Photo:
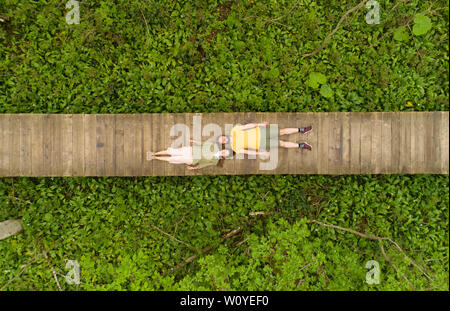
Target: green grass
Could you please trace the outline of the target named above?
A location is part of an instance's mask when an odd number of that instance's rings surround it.
[[[137,289],[344,290],[365,290],[448,289],[449,175],[319,176],[223,176],[126,178],[0,178],[0,220],[22,217],[25,230],[22,234],[0,241],[0,289],[22,271],[22,266],[34,258],[19,277],[6,286],[6,290],[57,289],[50,266],[54,268],[63,289]],[[417,111],[449,110],[448,10],[446,1],[404,1],[390,11],[398,1],[380,1],[381,25],[366,25],[364,9],[351,14],[322,51],[314,56],[302,58],[301,54],[313,51],[333,29],[340,18],[356,1],[288,1],[190,1],[183,4],[176,1],[81,1],[80,25],[68,25],[65,21],[65,1],[29,1],[5,0],[0,3],[0,16],[7,19],[0,26],[0,113],[102,113],[256,111]],[[394,240],[428,274],[428,278],[387,242],[382,243],[390,262],[382,254],[379,242],[312,223],[313,219]],[[65,260],[77,260],[80,264],[82,285],[65,284]],[[380,263],[381,274],[380,285],[367,285],[365,263],[373,259]],[[422,35],[413,34],[414,16],[424,10],[432,22],[431,30]],[[239,227],[243,230],[227,239],[221,237]],[[393,34],[409,20],[411,29],[403,27],[404,33]],[[48,250],[48,262],[40,255],[43,249]],[[248,215],[263,210],[265,215]],[[193,260],[183,265],[194,254]]]

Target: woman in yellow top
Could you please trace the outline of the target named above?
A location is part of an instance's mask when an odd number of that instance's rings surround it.
[[[280,140],[279,137],[285,135],[296,133],[307,133],[312,130],[312,126],[301,128],[289,128],[277,129],[270,127],[268,122],[264,122],[262,123],[252,123],[244,125],[238,125],[232,128],[229,136],[223,135],[218,137],[218,142],[221,144],[230,144],[234,152],[238,153],[242,153],[250,155],[261,155],[268,156],[270,148],[299,148],[308,150],[312,150],[312,146],[305,142],[300,143],[296,143]]]

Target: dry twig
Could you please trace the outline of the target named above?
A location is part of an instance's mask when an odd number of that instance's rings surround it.
[[[375,235],[362,233],[351,229],[335,225],[330,224],[326,224],[316,220],[310,220],[312,222],[325,227],[336,229],[348,232],[364,238],[375,240],[380,242],[385,241],[387,241],[394,245],[397,250],[417,269],[431,282],[434,283],[435,281],[425,272],[423,268],[418,265],[414,260],[407,256],[405,251],[400,247],[398,243],[387,237],[379,237]],[[384,251],[383,245],[380,243],[380,248],[385,259],[393,266],[396,271],[398,271],[398,269],[390,260],[386,255]],[[409,284],[413,286],[409,281],[408,279]],[[407,278],[404,276],[405,280]]]
[[[324,40],[321,46],[320,46],[312,52],[310,53],[303,54],[300,56],[304,57],[307,57],[312,56],[316,54],[322,50],[326,45],[328,41],[337,31],[346,18],[353,12],[357,10],[361,9],[368,0],[363,0],[357,5],[348,10],[341,18],[336,26],[333,30]]]

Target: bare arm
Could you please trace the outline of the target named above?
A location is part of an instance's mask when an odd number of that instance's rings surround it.
[[[241,130],[246,130],[256,127],[264,127],[268,125],[270,123],[266,122],[261,122],[263,123],[251,123],[244,125],[241,126]]]
[[[199,168],[196,166],[187,166],[187,169],[190,170],[195,170]]]

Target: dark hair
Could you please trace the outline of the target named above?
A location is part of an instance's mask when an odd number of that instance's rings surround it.
[[[230,155],[232,156],[230,157],[224,158],[222,157],[220,158],[216,166],[222,168],[225,160],[228,158],[228,159],[232,159],[234,157],[235,153],[231,148],[226,148],[224,143],[223,145],[222,143],[222,147],[221,150],[228,150]]]

